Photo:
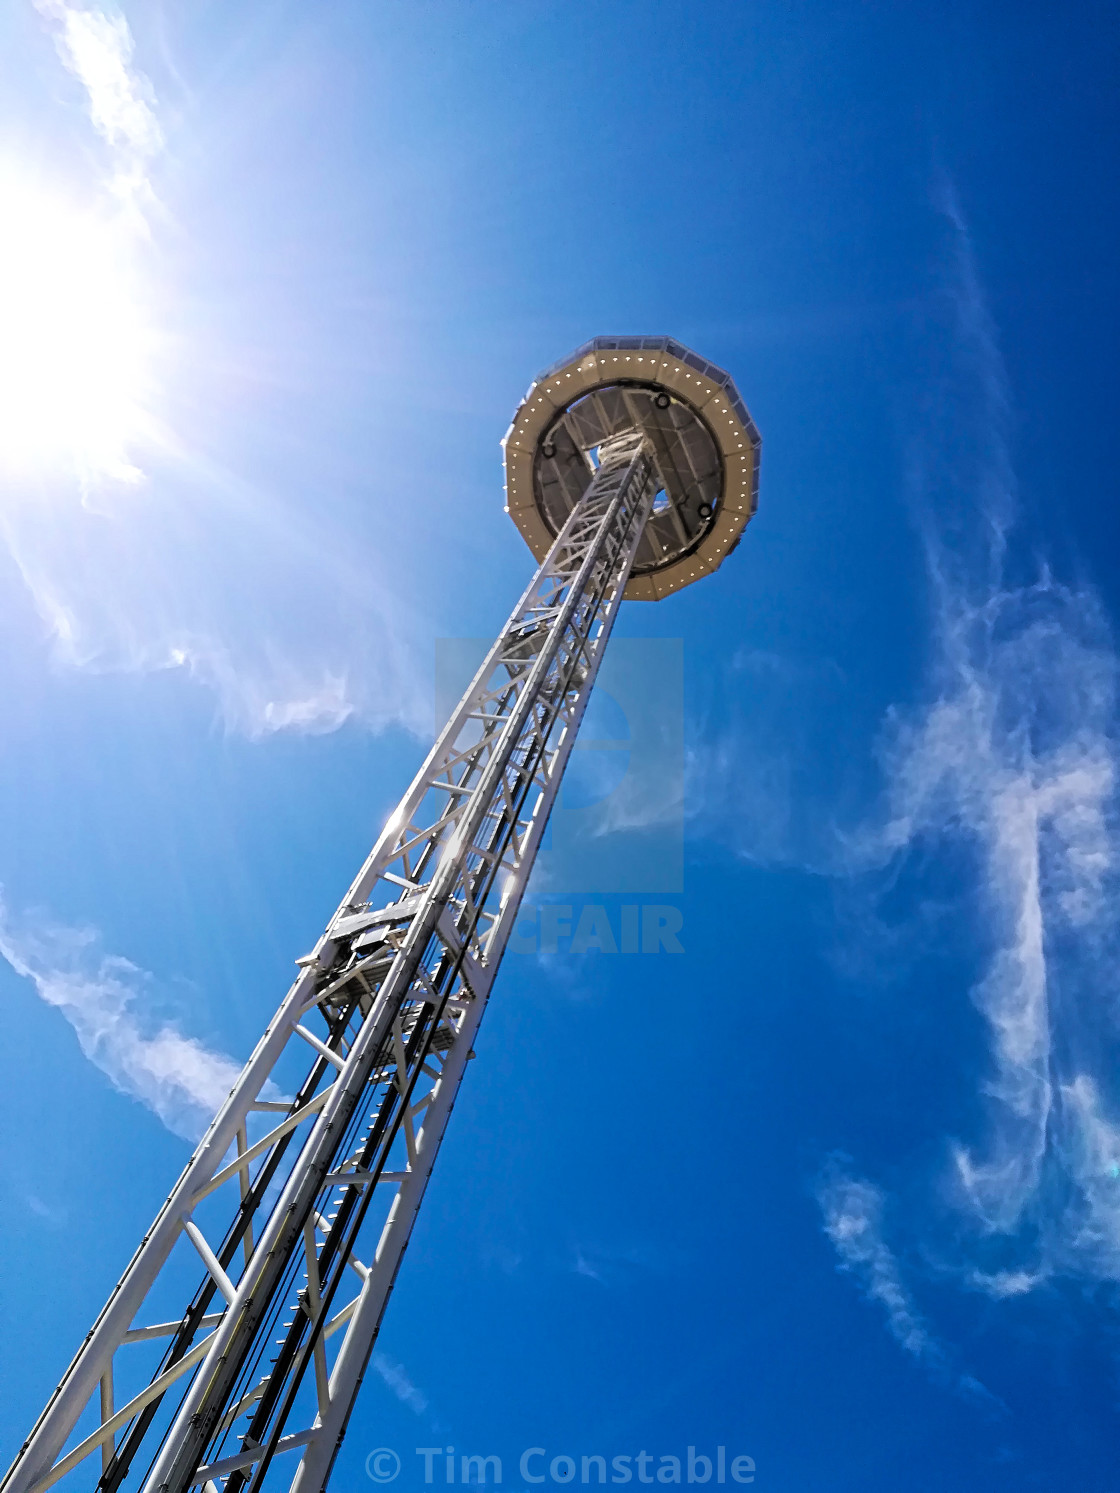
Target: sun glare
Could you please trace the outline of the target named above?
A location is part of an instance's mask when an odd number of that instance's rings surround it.
[[[141,476],[128,453],[140,430],[146,358],[145,333],[135,290],[135,233],[123,218],[81,208],[15,177],[0,177],[0,467],[10,478],[70,469],[86,484],[101,479],[135,481]]]

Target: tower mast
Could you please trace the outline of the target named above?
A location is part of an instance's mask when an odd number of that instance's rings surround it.
[[[40,1493],[57,1484],[149,1493],[257,1493],[263,1487],[322,1493],[330,1476],[559,785],[623,597],[656,599],[715,569],[735,545],[757,504],[759,436],[729,376],[668,338],[599,338],[532,384],[505,439],[508,509],[541,564],[313,951],[297,962],[300,972],[0,1486],[0,1493]],[[170,1301],[180,1315],[152,1322],[150,1304]]]

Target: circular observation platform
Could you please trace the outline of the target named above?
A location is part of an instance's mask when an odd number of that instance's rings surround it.
[[[744,527],[756,511],[761,438],[730,376],[669,337],[599,337],[541,374],[528,390],[503,441],[506,476],[506,508],[538,561],[543,560],[558,531],[594,477],[600,443],[630,430],[641,430],[654,446],[658,492],[624,594],[627,599],[657,600],[714,571],[739,543]]]

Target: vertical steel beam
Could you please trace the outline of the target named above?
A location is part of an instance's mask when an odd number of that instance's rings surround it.
[[[636,432],[603,445],[598,469],[314,950],[300,962],[299,975],[4,1480],[2,1493],[42,1493],[101,1448],[103,1493],[142,1483],[146,1493],[182,1493],[200,1484],[234,1493],[276,1483],[276,1456],[300,1449],[293,1489],[320,1493],[330,1475],[536,855],[650,512],[655,487],[652,448]],[[185,1251],[207,1270],[179,1321],[145,1326],[135,1321],[146,1297]],[[169,1343],[145,1390],[113,1411],[114,1356],[155,1339]],[[295,1098],[282,1099],[272,1073],[296,1050],[312,1057]],[[228,1197],[231,1220],[216,1243],[199,1209],[211,1196]],[[76,1446],[66,1447],[99,1383],[103,1424]]]

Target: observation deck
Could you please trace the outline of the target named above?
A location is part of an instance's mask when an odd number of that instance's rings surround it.
[[[506,508],[537,560],[543,560],[558,531],[593,479],[601,443],[631,430],[644,433],[654,449],[658,492],[623,595],[628,599],[657,600],[716,570],[738,543],[757,506],[761,437],[730,375],[669,337],[596,337],[541,374],[529,388],[502,443],[506,476]]]

